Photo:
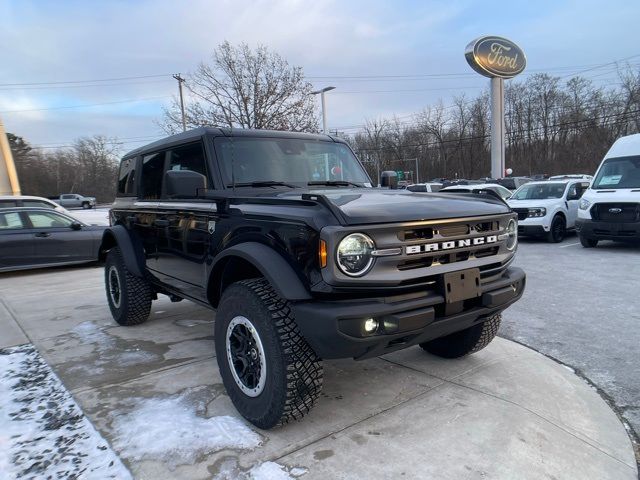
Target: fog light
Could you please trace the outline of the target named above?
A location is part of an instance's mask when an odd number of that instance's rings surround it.
[[[379,323],[376,319],[371,318],[367,318],[364,322],[363,326],[366,333],[372,333],[376,331],[378,327]]]

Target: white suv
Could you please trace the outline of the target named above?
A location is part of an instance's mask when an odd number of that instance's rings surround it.
[[[512,209],[518,214],[518,235],[544,237],[550,242],[556,243],[562,241],[566,235],[566,231],[575,228],[580,198],[589,185],[589,182],[583,180],[551,181],[544,181],[530,182],[520,187],[507,202]]]
[[[600,166],[590,187],[581,200],[578,213],[577,228],[582,245],[588,248],[596,246],[599,240],[640,241],[640,134],[636,134],[619,138],[606,154]]]

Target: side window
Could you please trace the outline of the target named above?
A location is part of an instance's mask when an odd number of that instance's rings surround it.
[[[195,143],[175,148],[170,151],[170,154],[168,170],[188,170],[196,172],[208,177],[206,161],[201,142]]]
[[[74,199],[74,196],[73,195],[65,194],[67,195],[63,195],[62,194],[61,199]]]
[[[31,223],[34,228],[55,228],[70,227],[73,221],[61,215],[56,214],[52,212],[27,212],[27,215]]]
[[[14,200],[0,200],[0,208],[9,208],[17,206],[17,202]]]
[[[135,195],[135,178],[136,158],[130,158],[122,161],[120,166],[118,184],[118,194],[125,196]]]
[[[578,185],[577,183],[571,185],[568,190],[567,198],[571,199],[575,199],[578,193]]]
[[[12,229],[16,229],[25,228],[21,218],[19,213],[15,212],[8,213],[0,213],[0,230]]]
[[[147,200],[159,199],[161,197],[163,173],[164,173],[165,155],[165,151],[143,156],[141,176],[142,190],[140,193],[140,197]]]
[[[45,208],[54,209],[55,207],[54,205],[47,202],[42,201],[38,200],[23,200],[23,206],[26,207],[41,208]]]

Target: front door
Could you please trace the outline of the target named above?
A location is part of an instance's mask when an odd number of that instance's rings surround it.
[[[91,234],[81,229],[72,229],[73,220],[56,212],[38,210],[40,211],[27,211],[26,215],[28,219],[29,227],[34,243],[36,263],[41,264],[50,264],[68,262],[83,261],[92,258],[93,251],[92,238]]]

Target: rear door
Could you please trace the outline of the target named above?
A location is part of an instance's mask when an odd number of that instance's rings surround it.
[[[34,240],[35,256],[37,263],[45,264],[82,261],[92,259],[92,248],[93,236],[91,232],[82,229],[76,230],[72,228],[73,220],[54,211],[33,210],[25,212],[28,220],[28,226]]]
[[[36,264],[34,244],[32,233],[26,228],[26,223],[23,215],[19,212],[0,212],[0,269],[8,269]]]

